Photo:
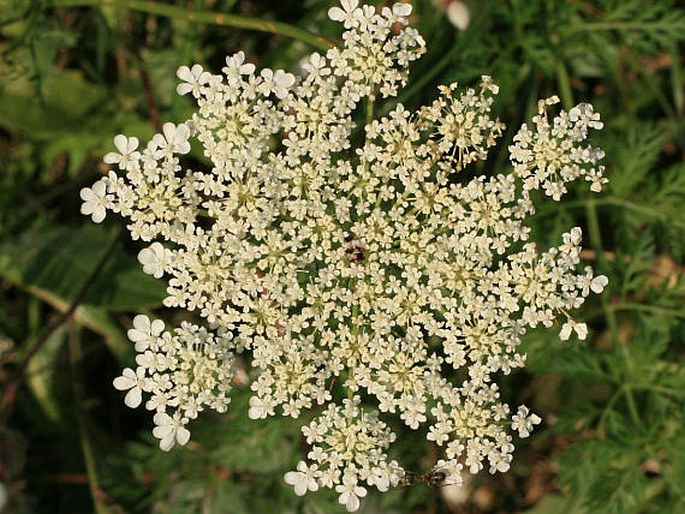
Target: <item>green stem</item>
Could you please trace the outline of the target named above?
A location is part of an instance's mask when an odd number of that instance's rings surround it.
[[[366,107],[366,125],[368,125],[373,121],[374,117],[374,100],[371,96],[367,98]]]
[[[685,391],[680,391],[676,390],[666,387],[656,385],[648,384],[638,385],[636,388],[640,390],[653,391],[664,395],[671,396],[678,398],[685,398]]]
[[[556,69],[557,81],[560,89],[560,93],[563,105],[566,110],[570,110],[574,105],[574,100],[570,80],[568,72],[562,60],[558,58]]]
[[[597,425],[597,429],[600,433],[604,431],[607,418],[608,415],[616,401],[621,397],[624,388],[618,388],[614,393],[605,406],[603,410]]]
[[[627,31],[652,32],[654,28],[653,24],[641,22],[634,22],[619,20],[604,22],[598,22],[579,24],[565,28],[562,32],[566,37],[570,34],[582,32],[590,32],[613,31],[620,30]]]
[[[629,410],[633,423],[638,427],[641,423],[640,418],[633,393],[633,388],[627,381],[624,386],[626,399]]]
[[[608,306],[613,311],[639,311],[680,318],[685,318],[685,312],[653,305],[623,302],[625,303],[618,303]]]
[[[659,206],[650,206],[644,205],[627,200],[623,198],[608,196],[596,199],[584,199],[565,201],[562,203],[551,205],[542,205],[537,210],[538,217],[555,213],[560,209],[587,208],[589,201],[592,201],[594,206],[617,206],[657,219],[664,219],[668,214],[659,208]],[[685,223],[680,222],[676,219],[669,217],[668,222],[677,227],[685,229]]]
[[[682,65],[680,61],[680,54],[676,45],[675,44],[671,52],[672,61],[671,71],[672,95],[676,116],[681,117],[685,116],[685,82],[683,75]]]
[[[70,321],[68,335],[71,370],[71,376],[74,408],[77,420],[81,445],[91,496],[96,514],[107,514],[108,510],[102,499],[103,495],[99,483],[94,453],[88,432],[87,422],[84,407],[84,390],[80,375],[83,364],[80,338],[74,323]]]
[[[626,345],[621,343],[615,309],[611,308],[609,297],[605,294],[600,296],[602,307],[606,315],[606,319],[614,350],[621,353],[628,369],[628,376],[632,367],[632,359]],[[591,198],[586,201],[586,210],[589,236],[590,241],[596,252],[599,267],[604,267],[606,261],[604,252],[600,225],[595,200]],[[629,411],[632,419],[636,426],[641,425],[639,415],[631,387],[628,382],[624,382],[623,387]]]
[[[253,30],[272,33],[291,38],[301,41],[321,51],[325,51],[333,46],[332,42],[320,36],[286,23],[211,11],[196,11],[176,6],[151,1],[129,0],[53,0],[53,6],[58,7],[82,7],[87,6],[110,7],[132,10],[195,22]]]

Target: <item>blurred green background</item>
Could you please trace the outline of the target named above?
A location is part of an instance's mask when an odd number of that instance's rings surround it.
[[[237,387],[227,416],[204,415],[194,425],[191,445],[163,454],[151,436],[149,415],[128,409],[110,383],[134,357],[124,334],[136,312],[154,313],[169,319],[182,314],[160,308],[165,285],[141,273],[135,256],[140,248],[126,237],[121,220],[110,217],[98,228],[80,213],[79,189],[93,183],[107,168],[101,161],[118,132],[148,140],[164,121],[185,121],[193,111],[189,99],[175,95],[176,68],[198,62],[218,73],[226,55],[242,49],[257,66],[294,69],[301,58],[339,36],[338,27],[325,17],[332,0],[196,0],[153,3],[127,0],[1,0],[0,9],[0,506],[1,513],[343,513],[331,491],[296,497],[281,477],[300,457],[299,424],[283,420],[248,421],[246,414],[250,387]],[[508,127],[504,140],[484,166],[464,171],[465,175],[507,172],[507,144],[521,123],[533,116],[538,98],[558,94],[566,108],[582,101],[592,102],[606,124],[592,142],[606,149],[609,187],[597,196],[580,187],[562,202],[542,205],[534,220],[533,239],[544,247],[559,243],[561,233],[578,224],[585,233],[583,259],[611,280],[608,289],[578,316],[592,327],[589,341],[560,343],[555,331],[533,331],[525,339],[529,367],[502,379],[503,393],[512,404],[527,403],[545,420],[531,439],[518,442],[512,471],[502,476],[480,475],[466,484],[467,499],[456,501],[452,489],[416,485],[365,498],[361,513],[667,514],[685,512],[685,289],[682,270],[685,251],[685,89],[684,80],[685,2],[672,0],[484,0],[467,2],[471,24],[461,32],[448,21],[445,1],[415,0],[412,21],[427,41],[428,53],[413,67],[410,82],[398,99],[412,109],[433,100],[439,83],[476,84],[481,74],[490,74],[501,87],[495,110]],[[420,434],[405,432],[394,446],[392,455],[415,471],[426,471],[439,454]],[[266,21],[283,22],[268,33]]]

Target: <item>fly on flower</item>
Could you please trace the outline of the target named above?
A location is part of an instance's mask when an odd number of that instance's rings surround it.
[[[361,263],[365,260],[366,256],[366,251],[365,247],[355,242],[352,236],[349,235],[345,237],[345,241],[348,245],[345,250],[345,253],[348,259],[352,263]]]
[[[396,485],[404,487],[411,486],[423,483],[433,487],[441,487],[451,485],[457,485],[455,481],[451,480],[450,474],[447,469],[437,466],[425,473],[420,473],[403,470],[400,471],[400,478]]]

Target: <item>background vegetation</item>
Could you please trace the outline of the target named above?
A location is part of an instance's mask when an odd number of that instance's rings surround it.
[[[149,434],[151,423],[146,413],[128,410],[110,381],[134,357],[124,335],[135,313],[155,311],[168,318],[180,314],[159,309],[164,286],[137,269],[137,246],[121,235],[121,220],[109,219],[99,228],[79,214],[79,189],[94,182],[104,170],[101,155],[113,149],[112,137],[120,132],[147,140],[163,122],[185,120],[191,111],[189,99],[175,96],[176,67],[198,62],[218,72],[226,54],[242,49],[259,66],[293,68],[302,56],[327,44],[320,36],[335,39],[337,28],[324,16],[332,0],[178,0],[158,4],[128,0],[1,0],[0,17],[0,481],[10,492],[3,513],[324,513],[342,512],[333,494],[319,493],[297,498],[281,476],[297,462],[300,449],[298,426],[280,419],[249,422],[246,415],[249,387],[238,386],[227,416],[204,416],[195,425],[190,446],[162,454]],[[536,331],[526,339],[529,367],[505,380],[504,392],[513,403],[528,403],[545,421],[531,439],[518,443],[513,470],[506,475],[480,476],[469,483],[466,503],[455,502],[451,490],[418,485],[367,498],[362,512],[405,513],[651,514],[685,512],[685,285],[682,272],[685,252],[685,91],[684,78],[685,4],[674,0],[487,0],[470,2],[472,22],[462,33],[449,24],[442,10],[428,0],[414,0],[413,24],[423,33],[430,51],[416,66],[400,101],[411,107],[431,101],[437,83],[475,83],[482,73],[491,74],[502,89],[495,109],[508,126],[507,138],[534,113],[537,98],[559,93],[566,108],[580,101],[592,102],[607,124],[594,139],[605,149],[610,187],[599,196],[578,190],[564,202],[542,208],[535,219],[534,236],[543,245],[558,244],[561,232],[578,223],[585,230],[585,260],[611,280],[607,291],[583,312],[593,331],[590,341],[561,343],[553,331]],[[395,445],[396,455],[412,469],[425,472],[438,453],[417,434],[405,433]],[[491,173],[507,169],[505,143],[486,167],[469,173]],[[251,18],[218,18],[207,11]]]

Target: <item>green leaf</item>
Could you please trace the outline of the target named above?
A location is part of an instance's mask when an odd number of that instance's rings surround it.
[[[76,318],[78,322],[104,337],[105,344],[121,365],[126,364],[129,360],[132,349],[132,345],[126,336],[125,331],[120,324],[114,321],[106,309],[99,307],[85,305],[78,308],[76,314]]]
[[[58,395],[54,393],[53,386],[55,373],[59,368],[57,360],[62,353],[62,349],[66,340],[66,326],[62,326],[51,334],[29,361],[27,369],[27,383],[37,401],[47,418],[54,423],[61,419],[61,409],[58,400]]]
[[[61,71],[52,73],[44,77],[41,91],[45,91],[41,100],[32,88],[17,90],[8,87],[0,97],[0,125],[11,130],[19,131],[37,139],[48,140],[65,132],[79,132],[83,130],[83,120],[93,108],[100,106],[107,97],[105,89],[86,82],[80,72],[71,71]]]
[[[552,494],[545,497],[538,505],[531,509],[524,511],[523,514],[558,514],[562,513],[567,514],[586,514],[589,512],[582,506],[582,502],[575,498]]]
[[[89,226],[78,228],[53,226],[28,231],[16,240],[0,246],[0,275],[21,287],[54,304],[61,302],[70,304],[82,288],[102,257],[109,243],[109,236],[101,227]],[[135,311],[159,305],[164,295],[164,286],[162,282],[144,274],[135,258],[118,247],[109,258],[89,289],[81,304],[101,307],[111,311]]]

